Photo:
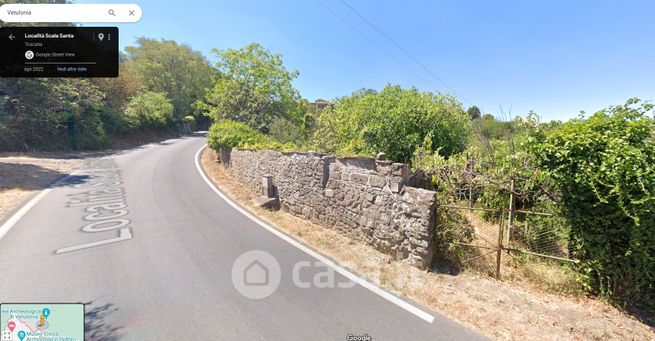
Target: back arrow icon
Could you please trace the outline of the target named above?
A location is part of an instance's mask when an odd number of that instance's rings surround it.
[[[15,38],[16,37],[12,34],[10,34],[8,38],[13,41]]]

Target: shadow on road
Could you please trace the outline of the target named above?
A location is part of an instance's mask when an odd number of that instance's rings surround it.
[[[69,176],[61,179],[54,184],[55,187],[62,187],[80,184],[85,183],[87,180],[91,178],[89,175],[69,175]]]
[[[37,165],[18,163],[0,162],[0,174],[3,174],[0,178],[0,191],[10,189],[37,190],[46,188],[53,183],[64,176],[69,174],[45,168]]]
[[[85,302],[86,309],[85,316],[85,340],[103,340],[108,341],[117,340],[121,337],[120,328],[112,325],[112,324],[106,321],[108,316],[119,310],[114,304],[110,303],[94,306],[94,301]]]

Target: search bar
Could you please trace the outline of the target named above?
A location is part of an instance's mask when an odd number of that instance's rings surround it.
[[[0,7],[0,20],[5,22],[22,23],[47,22],[52,23],[58,23],[69,22],[76,23],[81,22],[106,23],[125,23],[136,22],[140,20],[142,15],[142,11],[141,7],[135,4],[5,4]]]

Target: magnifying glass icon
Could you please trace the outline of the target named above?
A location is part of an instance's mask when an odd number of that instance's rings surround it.
[[[108,14],[114,16],[115,16],[115,13],[113,9],[109,9]]]

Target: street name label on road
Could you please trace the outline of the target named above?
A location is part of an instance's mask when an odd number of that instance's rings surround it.
[[[87,223],[80,228],[84,233],[118,232],[118,236],[98,240],[83,244],[65,247],[55,250],[56,255],[115,243],[132,239],[132,234],[130,226],[131,221],[127,217],[129,212],[127,208],[126,195],[118,164],[112,158],[101,158],[89,162],[86,169],[76,172],[76,176],[88,176],[89,178],[73,187],[87,189],[83,192],[71,194],[67,204],[67,208],[82,209],[84,214],[83,220]]]
[[[80,303],[63,304],[59,303],[47,304],[22,303],[18,304],[13,303],[9,304],[4,303],[0,305],[0,329],[2,332],[2,341],[20,341],[31,340],[54,341],[80,341],[84,340],[84,305]]]

